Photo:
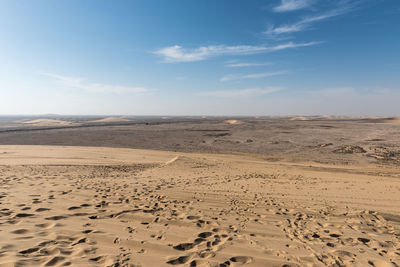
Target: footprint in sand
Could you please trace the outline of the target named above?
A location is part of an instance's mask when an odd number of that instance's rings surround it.
[[[199,259],[198,259],[191,261],[191,262],[189,266],[192,267],[206,267],[210,266],[207,261]]]
[[[82,208],[77,206],[76,206],[72,206],[67,209],[69,210],[74,210]]]
[[[49,211],[51,209],[47,208],[39,208],[34,211],[39,212]]]
[[[26,254],[30,254],[35,252],[39,250],[39,247],[32,247],[34,248],[30,248],[25,250],[19,251],[19,253],[24,255]]]
[[[236,256],[229,259],[231,260],[229,261],[238,263],[243,264],[247,264],[252,262],[253,260],[253,258],[248,256]]]
[[[20,218],[30,217],[34,216],[34,214],[24,213],[19,213],[18,215],[17,213],[15,217]]]
[[[194,248],[196,244],[194,243],[183,243],[179,244],[173,247],[173,248],[177,250],[184,251],[189,250]]]
[[[53,266],[57,265],[65,260],[65,257],[61,256],[56,256],[54,257],[45,264],[45,266]]]
[[[42,224],[37,224],[34,226],[45,229],[49,229],[57,225],[54,223],[40,223]]]
[[[213,235],[213,233],[211,232],[203,232],[199,234],[198,233],[198,237],[205,238],[207,238]]]
[[[90,260],[97,263],[101,264],[105,266],[113,266],[114,264],[114,260],[109,256],[97,256],[99,257],[91,258]]]
[[[25,229],[18,229],[13,231],[10,233],[17,234],[19,235],[20,234],[25,234],[29,232],[29,230]]]
[[[371,266],[376,267],[390,267],[394,266],[394,265],[386,261],[378,259],[370,259],[372,260],[368,260],[368,264]]]
[[[47,220],[60,220],[68,218],[66,217],[68,216],[58,215],[57,216],[53,216],[45,218]]]
[[[167,264],[176,265],[184,264],[188,262],[188,261],[192,259],[192,256],[180,256],[180,257],[167,261]]]

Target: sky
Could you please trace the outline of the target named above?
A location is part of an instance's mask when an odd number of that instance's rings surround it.
[[[0,114],[125,115],[230,115],[234,116],[301,115],[400,116],[400,0],[151,0],[108,1],[98,0],[0,0]]]

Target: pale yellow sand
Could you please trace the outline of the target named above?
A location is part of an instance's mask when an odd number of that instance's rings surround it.
[[[64,126],[75,125],[73,122],[61,120],[51,119],[36,119],[34,120],[28,120],[20,121],[24,124],[26,124],[32,126]]]
[[[260,156],[242,155],[191,154],[144,150],[80,147],[22,146],[0,146],[0,266],[236,266],[400,266],[400,169],[371,166],[336,166],[311,163],[269,162]]]
[[[239,120],[225,120],[224,123],[227,124],[242,124],[243,122]]]
[[[392,118],[385,120],[385,122],[390,123],[400,123],[400,117],[394,117],[396,118]]]
[[[296,117],[291,117],[290,120],[295,121],[307,121],[310,119],[305,117],[299,116]]]
[[[104,118],[96,120],[90,121],[93,122],[98,122],[96,123],[102,122],[106,123],[107,122],[122,122],[131,121],[123,117],[107,117],[105,118]]]

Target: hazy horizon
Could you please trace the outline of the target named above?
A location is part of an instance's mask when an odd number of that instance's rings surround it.
[[[100,116],[128,115],[133,116],[287,116],[291,115],[376,116],[393,117],[400,116],[400,52],[400,2],[393,0],[347,0],[333,1],[311,0],[261,0],[152,1],[20,1],[2,0],[0,6],[0,115],[42,116],[46,114]]]
[[[122,117],[131,118],[144,118],[148,117],[155,118],[180,118],[178,117],[187,118],[251,118],[275,118],[298,117],[317,117],[346,118],[389,118],[397,119],[398,116],[359,115],[336,115],[322,114],[306,115],[298,114],[276,115],[216,115],[164,115],[160,114],[148,115],[120,114],[0,114],[0,118],[69,118],[80,117],[84,118],[89,117],[107,118],[105,117],[116,118]]]

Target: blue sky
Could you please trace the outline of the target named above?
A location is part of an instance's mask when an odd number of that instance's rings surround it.
[[[400,116],[400,2],[396,0],[161,0],[102,1],[96,0],[23,1],[19,0],[0,0],[0,114],[36,114],[53,113],[60,114],[181,115],[313,115],[319,114]]]

